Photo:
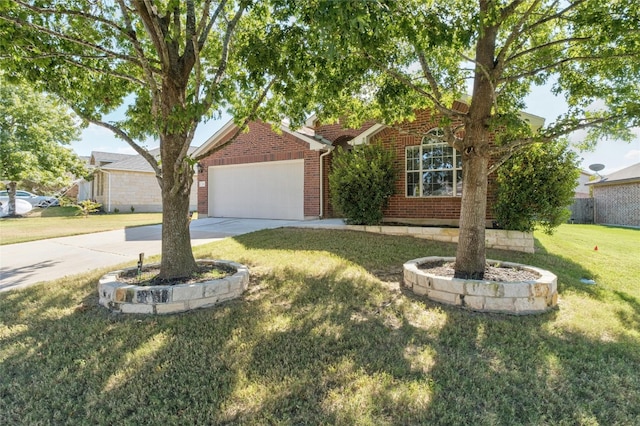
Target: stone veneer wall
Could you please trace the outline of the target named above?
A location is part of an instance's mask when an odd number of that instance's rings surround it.
[[[406,235],[431,240],[444,242],[457,243],[459,236],[459,228],[424,227],[408,226],[393,226],[377,225],[373,226],[357,225],[347,225],[346,229],[390,235]],[[485,242],[487,248],[508,250],[529,253],[534,253],[534,243],[533,234],[524,232],[493,229],[485,229]],[[323,229],[328,229],[332,226],[323,226]],[[345,229],[342,225],[335,229]]]
[[[105,173],[104,176],[104,188],[102,196],[95,196],[96,200],[102,204],[106,211],[109,207],[109,203],[112,213],[117,207],[122,213],[130,212],[131,207],[134,207],[135,212],[162,212],[162,198],[160,188],[154,173],[128,171],[108,170],[111,177]],[[190,196],[190,211],[197,209],[197,190],[195,182],[192,186]],[[109,200],[109,183],[111,186]]]

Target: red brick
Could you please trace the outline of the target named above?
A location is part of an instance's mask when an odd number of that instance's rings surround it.
[[[335,212],[331,204],[328,174],[331,167],[331,154],[324,157],[323,193],[320,195],[320,155],[324,152],[311,150],[307,143],[286,132],[279,134],[274,131],[268,123],[252,122],[249,126],[249,131],[240,135],[237,140],[201,161],[205,169],[198,175],[198,180],[208,182],[208,166],[300,159],[304,159],[304,215],[312,217],[320,215],[320,197],[323,199],[325,217],[334,217]],[[438,126],[438,117],[433,117],[428,110],[416,111],[415,120],[384,129],[373,137],[373,141],[378,141],[396,152],[396,164],[399,170],[399,177],[396,187],[396,194],[392,196],[384,213],[387,220],[400,219],[422,220],[433,219],[456,225],[460,215],[461,197],[405,197],[405,147],[421,144],[421,135]],[[370,120],[358,129],[343,129],[340,124],[316,125],[315,132],[336,145],[344,145],[376,123]],[[198,212],[204,215],[208,215],[208,184],[204,187],[198,187]],[[490,208],[495,200],[495,179],[492,174],[489,178],[489,191],[486,216],[487,220],[493,219]],[[467,107],[463,103],[456,103],[455,108],[465,111]]]

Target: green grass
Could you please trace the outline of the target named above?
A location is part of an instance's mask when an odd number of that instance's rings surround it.
[[[39,240],[44,239],[120,229],[127,227],[157,224],[162,223],[162,213],[147,213],[93,214],[86,217],[76,216],[77,210],[72,207],[52,207],[47,209],[34,209],[28,216],[19,218],[0,218],[0,245]]]
[[[403,261],[428,255],[453,255],[455,246],[402,237],[342,231],[286,229],[262,231],[195,248],[197,256],[235,260],[249,265],[253,277],[245,297],[213,308],[178,315],[157,317],[113,315],[97,305],[96,282],[103,271],[0,294],[0,424],[355,424],[592,425],[637,424],[640,415],[640,266],[637,260],[640,231],[594,226],[565,225],[553,236],[537,235],[538,254],[530,255],[490,250],[489,257],[525,263],[553,270],[559,277],[560,309],[540,316],[518,317],[474,313],[436,304],[403,292],[398,285]],[[597,280],[595,287],[579,283],[582,276]]]

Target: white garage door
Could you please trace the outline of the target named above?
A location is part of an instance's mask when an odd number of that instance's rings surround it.
[[[215,217],[259,218],[304,220],[304,160],[292,160],[224,166],[213,166],[208,169],[209,183],[209,215]]]

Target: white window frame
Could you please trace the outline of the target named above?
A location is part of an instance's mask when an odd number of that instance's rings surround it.
[[[405,149],[405,197],[410,198],[457,197],[461,197],[462,193],[462,162],[460,154],[453,148],[443,141],[444,132],[439,128],[434,128],[423,137],[420,145],[407,146]],[[439,173],[441,178],[443,174],[451,174],[451,182],[448,182],[445,178],[444,183],[437,183],[433,185],[449,186],[452,192],[443,194],[437,194],[429,193],[425,185],[425,181],[428,173],[431,177]],[[441,147],[451,151],[451,156],[445,155],[439,158],[449,160],[444,167],[429,168],[427,164],[429,155],[433,150],[433,148]]]

